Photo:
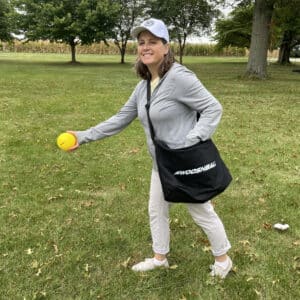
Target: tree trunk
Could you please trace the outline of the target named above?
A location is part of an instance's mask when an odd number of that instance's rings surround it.
[[[121,64],[124,64],[125,63],[125,59],[126,47],[126,43],[123,43],[122,46],[121,50],[120,48],[121,56]]]
[[[290,64],[290,55],[292,47],[292,41],[293,39],[291,31],[285,31],[283,37],[280,47],[278,60],[277,62],[282,65],[286,64]]]
[[[182,44],[180,42],[179,47],[179,61],[181,65],[183,61],[183,53],[184,49]]]
[[[116,45],[120,52],[121,58],[121,59],[120,63],[123,64],[125,63],[125,57],[127,44],[127,40],[122,40],[120,43],[116,38],[114,41],[115,46]]]
[[[75,63],[77,62],[76,59],[76,43],[75,43],[73,38],[70,39],[71,55],[71,63]]]
[[[179,48],[180,64],[184,63],[183,62],[183,58],[184,52],[186,41],[186,35],[185,33],[182,41],[181,37],[178,38]]]
[[[268,0],[256,0],[254,7],[254,16],[253,21],[251,38],[250,51],[246,72],[245,76],[262,79],[267,76],[267,57],[269,42],[269,32],[270,26],[274,5],[274,1]]]
[[[121,64],[124,64],[125,62],[125,52],[122,48],[121,55]]]

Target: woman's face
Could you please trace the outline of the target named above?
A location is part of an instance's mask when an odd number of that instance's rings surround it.
[[[144,31],[142,32],[141,32],[138,38],[138,56],[142,63],[153,69],[154,68],[158,69],[165,55],[168,53],[169,49],[169,44],[164,44],[162,40],[159,38],[155,36],[148,31]]]

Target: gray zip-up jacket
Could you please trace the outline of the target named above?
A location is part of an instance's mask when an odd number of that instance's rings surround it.
[[[212,136],[221,118],[222,112],[222,106],[216,99],[202,84],[193,72],[175,62],[171,68],[160,81],[152,93],[151,98],[150,115],[157,138],[164,141],[171,148],[179,148],[192,145],[201,140],[207,140]],[[154,146],[151,138],[145,106],[147,102],[147,84],[146,80],[142,80],[137,85],[129,99],[118,113],[107,120],[91,128],[84,131],[76,131],[78,143],[81,144],[101,139],[118,133],[132,122],[137,116],[142,124],[145,132],[149,151],[153,159],[155,169],[156,167]],[[196,112],[200,112],[200,117],[198,121],[196,119]]]

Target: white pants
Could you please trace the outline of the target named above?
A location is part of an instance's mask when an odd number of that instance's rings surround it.
[[[154,253],[166,255],[169,251],[170,236],[169,221],[169,209],[172,204],[164,200],[161,184],[158,172],[156,170],[152,170],[150,190],[149,209],[150,226],[153,244],[152,246]],[[212,253],[215,256],[220,256],[227,253],[231,246],[229,242],[222,222],[214,210],[213,206],[209,200],[208,202],[201,204],[193,204],[187,203],[188,210],[196,224],[202,228],[210,241]]]

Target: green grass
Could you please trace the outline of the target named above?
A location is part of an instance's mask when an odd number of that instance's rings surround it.
[[[241,78],[246,66],[246,60],[239,58],[185,58],[186,65],[195,71],[204,84],[220,101],[224,108],[224,115],[214,138],[235,179],[229,189],[215,200],[216,208],[224,223],[232,246],[231,254],[236,271],[223,281],[209,279],[208,267],[212,260],[205,235],[195,226],[183,205],[174,206],[171,211],[172,244],[169,260],[173,268],[169,270],[158,270],[145,274],[136,274],[129,269],[132,264],[151,255],[151,241],[148,223],[147,206],[151,162],[147,152],[143,130],[139,122],[135,121],[119,135],[83,146],[72,154],[63,153],[55,145],[56,136],[67,129],[80,130],[96,124],[114,114],[127,99],[138,81],[132,69],[134,57],[128,57],[129,64],[120,65],[118,56],[77,56],[81,63],[74,66],[67,63],[69,55],[8,54],[0,52],[0,167],[0,299],[226,299],[300,299],[299,145],[299,122],[300,74],[292,72],[294,67],[269,66],[270,79],[263,81],[246,80]],[[279,221],[290,224],[290,229],[284,232],[275,231],[271,226]]]

